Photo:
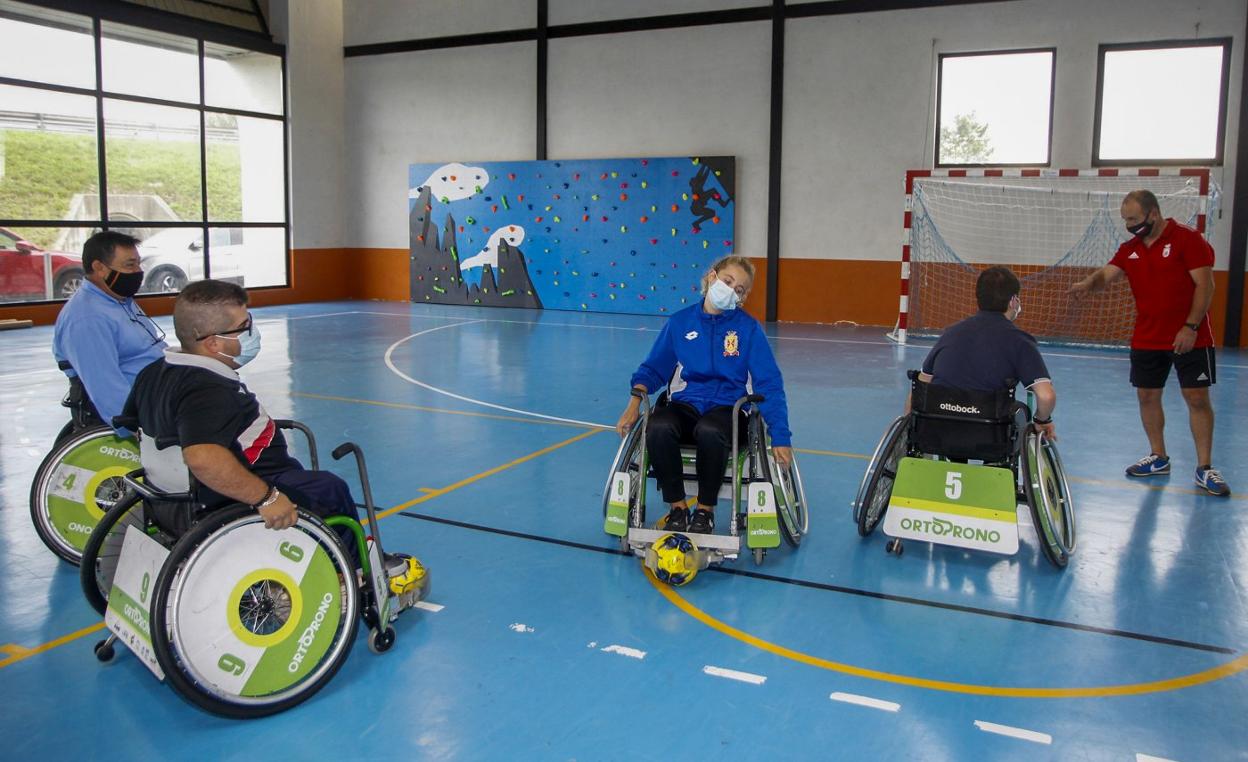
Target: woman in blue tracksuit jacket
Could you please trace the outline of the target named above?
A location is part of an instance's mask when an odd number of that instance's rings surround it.
[[[719,260],[703,278],[704,301],[674,313],[664,326],[650,353],[631,378],[632,387],[647,393],[669,386],[670,404],[655,410],[648,421],[646,445],[664,500],[672,507],[663,527],[676,531],[711,533],[714,527],[714,510],[731,447],[732,407],[736,400],[747,394],[747,383],[766,400],[758,405],[769,429],[775,457],[782,468],[792,460],[791,439],[782,377],[760,323],[737,307],[745,301],[754,280],[754,267],[747,258],[733,255]],[[680,445],[683,440],[697,444],[698,505],[690,516],[684,490]],[[640,399],[633,397],[617,423],[618,434],[625,436],[639,418]]]

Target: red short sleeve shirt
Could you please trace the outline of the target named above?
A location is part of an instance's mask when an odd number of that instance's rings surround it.
[[[1195,286],[1189,271],[1214,265],[1214,250],[1198,232],[1167,217],[1166,226],[1161,235],[1151,246],[1145,246],[1141,238],[1133,237],[1121,246],[1109,263],[1125,272],[1135,299],[1137,315],[1131,345],[1134,349],[1171,350],[1176,335],[1187,319],[1191,307]],[[1211,325],[1207,314],[1201,322],[1195,347],[1206,347],[1214,345]]]

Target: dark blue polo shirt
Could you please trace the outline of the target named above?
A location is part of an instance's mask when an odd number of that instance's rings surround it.
[[[946,329],[927,356],[922,367],[923,372],[932,375],[934,384],[968,390],[994,391],[1005,387],[1007,379],[1014,379],[1029,388],[1038,381],[1051,381],[1034,337],[1019,328],[1000,312],[982,310]]]

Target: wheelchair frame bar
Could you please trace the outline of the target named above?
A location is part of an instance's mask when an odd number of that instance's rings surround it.
[[[319,470],[319,459],[315,437],[310,428],[300,422],[288,419],[274,419],[275,426],[279,429],[288,430],[298,430],[302,432],[308,441],[310,453],[311,470]]]
[[[355,538],[363,571],[367,578],[371,573],[371,563],[368,556],[366,538],[362,527],[359,522],[347,516],[331,516],[322,520],[327,526],[334,527],[343,526],[349,528]]]

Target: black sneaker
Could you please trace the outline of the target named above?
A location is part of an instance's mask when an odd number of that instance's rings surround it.
[[[712,534],[714,531],[714,516],[712,511],[701,508],[697,508],[693,513],[692,518],[688,525],[688,532],[696,534]]]
[[[687,508],[672,508],[665,518],[660,528],[667,531],[674,532],[686,532],[689,524],[689,512]]]

